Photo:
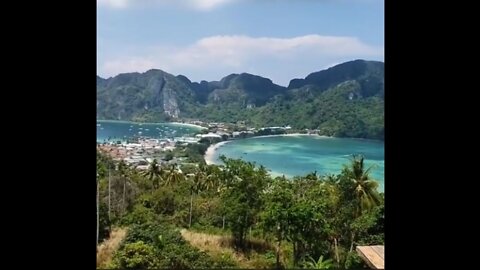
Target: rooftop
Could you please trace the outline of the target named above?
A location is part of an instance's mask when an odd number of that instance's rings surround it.
[[[357,252],[368,265],[373,269],[384,269],[384,246],[382,245],[377,245],[375,246],[357,246],[356,248]]]

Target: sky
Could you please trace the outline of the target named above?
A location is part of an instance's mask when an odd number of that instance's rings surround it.
[[[97,75],[106,78],[128,72],[144,72],[153,68],[177,75],[181,74],[186,76],[192,81],[217,81],[230,74],[245,72],[269,78],[275,83],[286,87],[291,79],[305,77],[309,74],[348,61],[358,59],[384,61],[384,0],[97,0]]]

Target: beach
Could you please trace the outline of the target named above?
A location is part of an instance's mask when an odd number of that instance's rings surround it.
[[[206,129],[206,127],[201,126],[193,124],[186,123],[176,122],[168,122],[166,123],[181,125],[193,127],[197,128]]]
[[[207,165],[215,164],[214,161],[214,154],[216,149],[221,146],[227,143],[231,142],[231,140],[229,141],[223,141],[209,146],[205,153],[204,158]]]
[[[313,134],[296,133],[292,133],[290,134],[286,134],[268,135],[259,136],[249,137],[250,138],[260,138],[277,137],[284,136],[289,137],[306,136],[310,136],[322,138],[331,138],[333,137],[323,135]],[[247,137],[246,139],[248,139]]]

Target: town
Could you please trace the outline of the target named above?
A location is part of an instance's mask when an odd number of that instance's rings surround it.
[[[108,155],[114,160],[118,161],[122,160],[127,164],[135,167],[140,170],[146,170],[151,162],[156,159],[158,163],[163,165],[176,164],[180,166],[203,161],[203,156],[210,145],[224,141],[248,138],[250,137],[292,134],[300,133],[303,134],[318,134],[319,130],[292,130],[291,126],[276,127],[278,126],[257,128],[247,127],[244,122],[230,123],[205,122],[197,120],[185,120],[179,123],[199,126],[204,128],[196,134],[192,134],[188,136],[165,138],[151,138],[143,136],[132,137],[122,141],[114,139],[109,140],[102,143],[97,143],[98,150]]]

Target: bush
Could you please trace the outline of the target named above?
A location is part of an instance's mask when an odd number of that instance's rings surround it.
[[[156,257],[155,250],[153,246],[146,244],[142,241],[137,241],[139,242],[125,244],[121,250],[116,253],[113,265],[117,268],[126,269],[148,269],[158,267],[158,261]]]
[[[138,224],[151,223],[158,220],[158,218],[155,214],[153,210],[144,206],[140,204],[136,204],[138,205],[135,205],[133,211],[129,213],[120,220],[120,224],[125,225]]]
[[[252,260],[251,264],[253,268],[258,269],[272,269],[276,268],[276,258],[274,254],[269,252],[263,255],[258,254],[254,254],[254,256],[252,256]]]
[[[132,225],[125,239],[115,256],[115,267],[130,269],[136,267],[179,269],[190,269],[235,266],[232,262],[227,259],[215,261],[204,252],[199,251],[198,249],[191,246],[185,241],[178,230],[172,226],[165,223],[159,224],[148,223],[148,224]]]

